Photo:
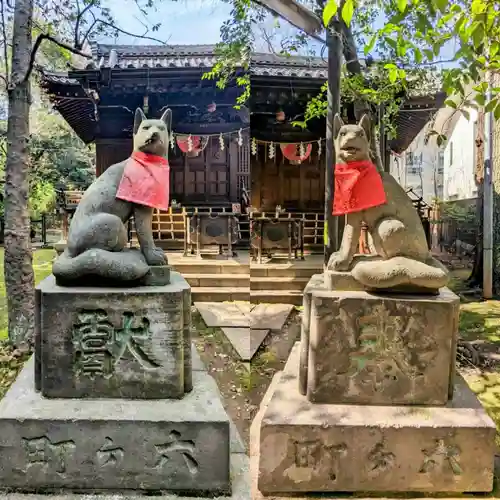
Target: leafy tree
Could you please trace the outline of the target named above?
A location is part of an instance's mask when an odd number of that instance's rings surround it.
[[[446,105],[468,118],[468,109],[475,107],[486,113],[492,112],[496,121],[500,118],[500,90],[498,73],[500,68],[500,12],[497,2],[489,0],[274,0],[230,0],[234,6],[231,19],[224,28],[222,43],[218,46],[219,64],[206,76],[217,78],[222,86],[236,70],[237,52],[243,40],[248,39],[255,45],[255,30],[249,30],[248,26],[255,26],[263,16],[262,7],[300,27],[310,27],[306,31],[282,41],[280,53],[286,55],[304,44],[304,35],[321,41],[325,29],[331,29],[342,41],[344,60],[342,71],[341,94],[343,100],[357,103],[360,109],[373,109],[373,105],[384,104],[384,125],[389,137],[394,136],[394,118],[404,99],[414,94],[426,95],[443,89],[447,95]],[[320,94],[308,103],[305,120],[326,115],[326,83]],[[495,176],[495,228],[499,227],[500,185]],[[500,268],[500,232],[495,230],[496,269]],[[443,144],[447,137],[430,127],[428,136],[435,136],[438,145]],[[361,71],[360,57],[365,57],[368,69]],[[500,288],[500,278],[495,276],[496,287]],[[495,75],[493,79],[485,78],[488,72]],[[241,84],[249,86],[249,82],[239,80]],[[303,121],[295,125],[305,126]]]
[[[84,58],[91,57],[84,50],[91,36],[124,34],[133,35],[119,27],[113,18],[109,4],[104,0],[17,0],[13,6],[10,0],[0,0],[0,36],[2,73],[0,77],[3,83],[0,93],[8,100],[4,205],[5,215],[5,242],[4,267],[8,304],[8,325],[9,339],[17,346],[30,346],[34,330],[34,279],[30,233],[29,203],[30,181],[30,145],[35,152],[35,144],[30,143],[30,111],[34,96],[32,78],[39,64],[46,64],[55,55],[58,64],[67,63],[72,55]],[[32,186],[32,192],[39,202],[30,204],[33,210],[40,210],[42,201],[46,199],[50,190],[48,181],[44,179]],[[147,0],[144,8],[138,0],[137,5],[143,10],[153,6],[153,1]],[[138,37],[161,42],[158,38],[148,35],[149,31]],[[158,31],[158,24],[151,27],[150,31]]]

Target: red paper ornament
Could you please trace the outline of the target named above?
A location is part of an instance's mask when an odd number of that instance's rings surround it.
[[[116,197],[123,200],[165,211],[169,209],[169,196],[170,168],[167,160],[163,157],[135,151],[126,163],[124,171],[117,193]]]
[[[191,151],[189,149],[189,136],[177,136],[176,139],[178,147],[180,148],[182,152],[187,153],[194,152],[198,152],[202,150],[201,143],[201,136],[191,136],[191,144],[192,142]]]
[[[288,160],[293,161],[301,162],[305,160],[310,156],[312,149],[312,144],[308,144],[305,150],[305,154],[301,157],[300,154],[299,145],[295,144],[280,144],[280,147],[283,154]]]
[[[387,201],[382,179],[374,164],[369,161],[356,161],[343,164],[337,164],[335,167],[335,186],[333,208],[333,215],[341,215],[360,211],[385,204]]]

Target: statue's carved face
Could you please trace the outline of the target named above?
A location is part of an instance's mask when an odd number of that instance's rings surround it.
[[[337,159],[343,162],[370,160],[370,121],[367,115],[363,116],[358,125],[344,124],[340,117],[336,115],[334,121],[334,136]]]
[[[134,150],[165,157],[168,157],[169,141],[171,133],[171,110],[167,109],[160,119],[147,119],[141,110],[137,109],[134,122]]]

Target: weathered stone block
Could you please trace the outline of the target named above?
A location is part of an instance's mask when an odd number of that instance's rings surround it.
[[[443,407],[338,405],[311,403],[297,391],[297,370],[300,347],[296,344],[263,416],[260,430],[259,489],[263,494],[322,492],[490,492],[493,486],[493,466],[495,446],[495,426],[463,379],[457,378],[454,400]]]
[[[189,285],[179,273],[172,272],[170,285],[130,288],[78,288],[57,286],[52,275],[37,286],[39,310],[37,338],[37,355],[36,385],[45,397],[72,398],[135,398],[139,399],[180,398],[192,388],[191,373],[191,342],[189,330],[191,297]]]
[[[300,390],[310,401],[321,403],[388,404],[410,404],[443,405],[451,398],[458,325],[459,298],[447,289],[441,289],[438,295],[423,296],[376,294],[358,291],[329,291],[322,285],[306,288],[304,296],[304,316],[302,328],[300,371]]]
[[[63,488],[67,490],[161,490],[183,492],[206,492],[222,493],[230,491],[230,425],[228,417],[221,403],[215,382],[206,372],[194,371],[194,389],[181,400],[46,399],[34,390],[33,379],[34,359],[28,363],[4,398],[0,402],[0,486],[30,490]]]

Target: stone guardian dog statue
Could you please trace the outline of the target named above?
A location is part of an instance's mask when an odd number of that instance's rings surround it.
[[[339,251],[331,255],[324,278],[330,288],[376,290],[399,290],[407,292],[432,293],[448,283],[448,270],[430,254],[425,233],[417,211],[405,191],[391,174],[377,171],[370,154],[370,118],[365,114],[357,125],[345,125],[337,114],[334,120],[334,136],[337,159],[336,172],[340,175],[351,166],[360,165],[359,169],[351,179],[336,179],[334,211],[335,215],[346,214],[346,222]],[[355,255],[360,235],[362,221],[366,223],[377,255]],[[355,183],[366,182],[366,189],[361,189]]]
[[[165,266],[167,261],[163,250],[155,246],[152,231],[152,218],[154,207],[132,202],[120,197],[119,191],[123,179],[127,179],[126,168],[130,158],[111,166],[93,182],[84,194],[71,221],[66,249],[53,265],[53,272],[59,284],[73,284],[84,278],[92,280],[104,287],[112,282],[125,283],[133,283],[145,277],[153,266]],[[169,141],[171,130],[171,110],[167,109],[160,119],[147,119],[141,110],[137,109],[135,116],[132,160],[135,155],[141,159],[153,158],[162,161],[167,165]],[[127,223],[133,216],[140,250],[127,249]]]

